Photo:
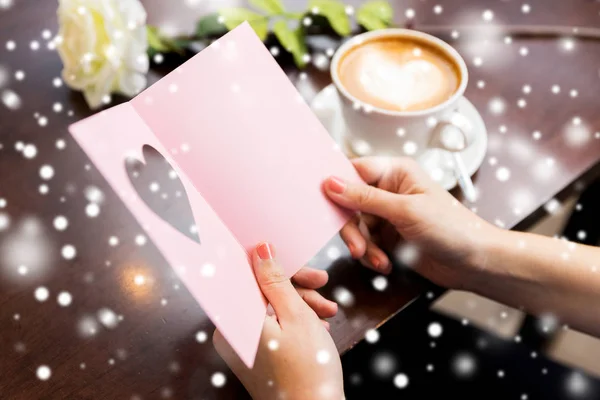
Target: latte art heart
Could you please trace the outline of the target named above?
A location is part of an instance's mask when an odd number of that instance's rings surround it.
[[[447,101],[457,90],[460,83],[458,68],[451,59],[440,50],[424,43],[404,38],[387,37],[362,43],[351,49],[344,56],[340,63],[338,72],[343,85],[353,96],[365,103],[376,107],[394,111],[416,111],[430,108]]]
[[[410,60],[400,65],[375,53],[373,56],[363,60],[360,68],[359,79],[365,92],[372,97],[378,98],[387,103],[392,104],[403,110],[415,109],[418,105],[434,102],[445,95],[445,74],[437,65],[426,60]]]

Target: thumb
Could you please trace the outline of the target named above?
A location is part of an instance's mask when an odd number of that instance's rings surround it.
[[[275,259],[275,250],[272,244],[264,242],[258,245],[255,250],[252,257],[254,272],[261,291],[273,308],[279,321],[283,322],[303,313],[307,307],[306,303],[302,299],[290,281],[285,275],[282,266]]]
[[[392,221],[398,218],[399,208],[400,204],[403,200],[403,196],[395,193],[390,192],[362,183],[350,183],[336,177],[330,177],[325,181],[324,188],[325,192],[331,200],[343,207],[353,210],[359,211],[378,216],[385,219]]]

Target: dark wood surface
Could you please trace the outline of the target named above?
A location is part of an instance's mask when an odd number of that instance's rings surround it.
[[[0,399],[136,399],[175,398],[210,399],[243,397],[243,390],[215,353],[210,342],[213,327],[151,242],[138,246],[134,238],[143,232],[65,129],[71,123],[91,114],[79,94],[53,84],[53,79],[60,76],[61,64],[56,52],[47,50],[41,34],[45,28],[56,34],[55,2],[22,0],[8,10],[0,10],[0,68],[9,74],[6,86],[21,96],[22,106],[13,111],[0,104],[0,190],[1,222],[10,221],[0,232]],[[600,87],[600,42],[576,40],[572,51],[564,51],[558,39],[515,38],[510,46],[499,41],[482,46],[476,43],[481,37],[458,27],[481,22],[481,13],[488,8],[493,10],[495,24],[511,24],[600,26],[598,1],[529,1],[531,12],[523,15],[520,1],[397,1],[395,18],[400,25],[408,22],[404,16],[407,8],[415,8],[414,26],[456,26],[462,36],[454,41],[447,31],[436,31],[464,54],[472,74],[466,96],[478,107],[488,127],[490,143],[486,159],[474,179],[482,194],[475,210],[488,220],[511,228],[600,161],[600,115],[598,111]],[[332,333],[341,352],[362,338],[366,330],[382,323],[425,290],[426,284],[405,272],[395,271],[383,293],[372,288],[373,274],[347,259],[347,252],[336,237],[313,261],[313,265],[330,270],[331,281],[324,292],[328,295],[342,287],[353,293],[353,306],[341,307],[339,315],[332,320]],[[179,182],[168,179],[165,165],[157,162],[141,170],[136,185],[151,205],[183,230],[189,232],[187,211],[174,196]],[[308,100],[330,81],[326,73],[309,68],[306,79],[290,69],[290,76]],[[104,195],[99,217],[89,218],[86,213],[88,187],[97,187]],[[36,145],[37,155],[30,160],[14,149],[19,143]],[[506,102],[506,111],[499,116],[489,111],[490,100],[500,97]],[[147,189],[152,177],[158,174],[161,192],[170,196],[166,201]],[[224,372],[228,382],[221,388],[213,387],[210,377],[216,372]],[[159,23],[166,15],[148,1],[150,20]],[[68,218],[68,229],[57,232],[52,223],[58,214]],[[37,380],[36,371],[42,364],[51,368],[51,377],[46,381]],[[193,16],[180,1],[169,18],[185,14],[188,22]],[[56,298],[63,290],[72,294],[72,304],[60,307]],[[53,166],[54,178],[43,181],[38,170],[46,164]],[[60,250],[69,243],[76,248],[76,257],[66,261]],[[41,285],[49,290],[49,298],[42,303],[33,294]],[[502,182],[495,177],[499,166],[510,170],[510,179]],[[150,74],[153,81],[169,68],[164,66]],[[210,337],[204,344],[195,339],[201,330]],[[35,113],[47,118],[47,126],[39,126]],[[10,39],[18,44],[12,53],[5,46]],[[42,48],[32,52],[30,41],[38,40]],[[18,69],[26,74],[21,82],[13,78]],[[194,13],[201,15],[207,2],[200,2]],[[435,4],[444,6],[441,16],[432,12]],[[473,59],[479,55],[484,60],[481,67],[474,66]],[[117,246],[108,245],[111,235],[120,238]],[[576,117],[582,119],[578,129],[570,130]],[[55,114],[52,104],[61,103],[63,111]],[[305,2],[287,1],[298,10]],[[523,109],[516,105],[521,97],[528,103]],[[518,55],[521,47],[528,47],[528,56]],[[143,284],[135,284],[137,274],[145,277]],[[560,94],[550,92],[553,85],[560,85]],[[19,265],[28,267],[26,275],[19,274]],[[66,148],[58,149],[56,140],[64,140]],[[532,137],[535,130],[543,134],[538,141]],[[531,93],[523,94],[523,85],[531,86]],[[40,194],[39,186],[48,186],[48,193]],[[479,80],[486,82],[483,88],[476,86]]]

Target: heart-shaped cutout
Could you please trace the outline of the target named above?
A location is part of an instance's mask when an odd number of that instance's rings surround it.
[[[142,149],[143,161],[133,157],[125,158],[125,169],[131,183],[138,195],[154,213],[177,230],[194,241],[200,244],[200,238],[189,200],[183,184],[167,159],[151,145],[144,145]]]

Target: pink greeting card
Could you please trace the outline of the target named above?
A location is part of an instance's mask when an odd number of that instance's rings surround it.
[[[355,181],[360,180],[352,166],[306,104],[248,24],[242,24],[129,102],[115,107],[73,125],[70,129],[74,137],[125,204],[214,323],[248,366],[253,364],[267,307],[255,280],[247,253],[262,240],[275,244],[278,258],[289,277],[299,270],[347,222],[348,214],[328,201],[321,189],[322,181],[331,174]],[[142,151],[144,146],[151,146],[165,158],[179,175],[188,197],[200,238],[200,244],[181,233],[154,213],[139,196],[130,181],[125,168],[125,160],[132,157],[144,162]]]

